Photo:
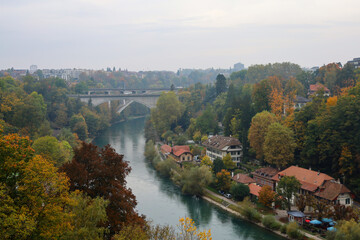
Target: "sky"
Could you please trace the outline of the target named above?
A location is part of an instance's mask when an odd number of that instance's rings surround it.
[[[256,64],[263,64],[279,62],[292,62],[304,67],[320,66],[332,62],[345,62],[360,56],[360,0],[354,0],[213,0],[55,0],[0,0],[0,70],[12,67],[28,69],[30,65],[35,64],[41,69],[48,68],[75,68],[98,69],[113,67],[136,71],[159,70],[170,70],[175,71],[180,68],[228,68],[241,61],[246,67]]]

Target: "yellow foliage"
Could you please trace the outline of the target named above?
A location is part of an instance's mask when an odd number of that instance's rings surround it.
[[[329,106],[327,107],[336,106],[338,98],[336,97],[338,96],[333,96],[335,97],[329,97],[327,100],[326,105]]]

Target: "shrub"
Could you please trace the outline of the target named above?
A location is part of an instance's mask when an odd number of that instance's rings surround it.
[[[301,234],[301,233],[298,229],[298,224],[296,222],[292,222],[288,224],[286,230],[287,235],[292,239],[303,239],[303,234]]]
[[[270,215],[265,216],[262,220],[262,224],[267,228],[274,230],[279,230],[281,228],[281,224],[276,220],[274,216]]]
[[[260,213],[255,209],[248,205],[249,206],[244,206],[242,210],[242,215],[246,218],[251,221],[258,222],[260,222],[262,219],[262,217]]]
[[[241,201],[247,196],[249,196],[250,191],[248,186],[243,184],[237,183],[236,183],[232,185],[230,189],[230,193],[231,193],[235,200],[240,201]]]
[[[177,168],[177,164],[173,160],[168,158],[169,159],[167,159],[163,161],[158,162],[155,167],[157,171],[159,171],[160,174],[166,177],[170,177],[172,169],[176,169]]]
[[[286,234],[287,229],[287,225],[285,224],[283,224],[280,228],[281,233]]]

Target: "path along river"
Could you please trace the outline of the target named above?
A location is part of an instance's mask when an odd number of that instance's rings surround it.
[[[155,224],[168,224],[176,226],[180,217],[189,217],[193,219],[201,230],[206,229],[211,229],[214,240],[232,240],[236,239],[245,240],[268,240],[283,239],[278,236],[268,231],[246,221],[238,218],[215,206],[202,199],[197,199],[190,196],[181,195],[181,190],[168,179],[161,177],[145,159],[143,154],[145,145],[144,130],[144,118],[140,118],[116,124],[110,127],[92,142],[100,147],[109,144],[119,153],[124,155],[125,160],[129,161],[132,170],[127,179],[128,187],[130,187],[135,195],[138,203],[137,208],[139,213],[146,215],[147,219],[152,219]]]

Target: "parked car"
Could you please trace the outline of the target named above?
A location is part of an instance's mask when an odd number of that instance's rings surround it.
[[[225,192],[221,190],[217,191],[220,193],[218,194],[224,195],[225,193]]]
[[[224,194],[225,197],[229,199],[232,197],[230,193],[228,193]]]

